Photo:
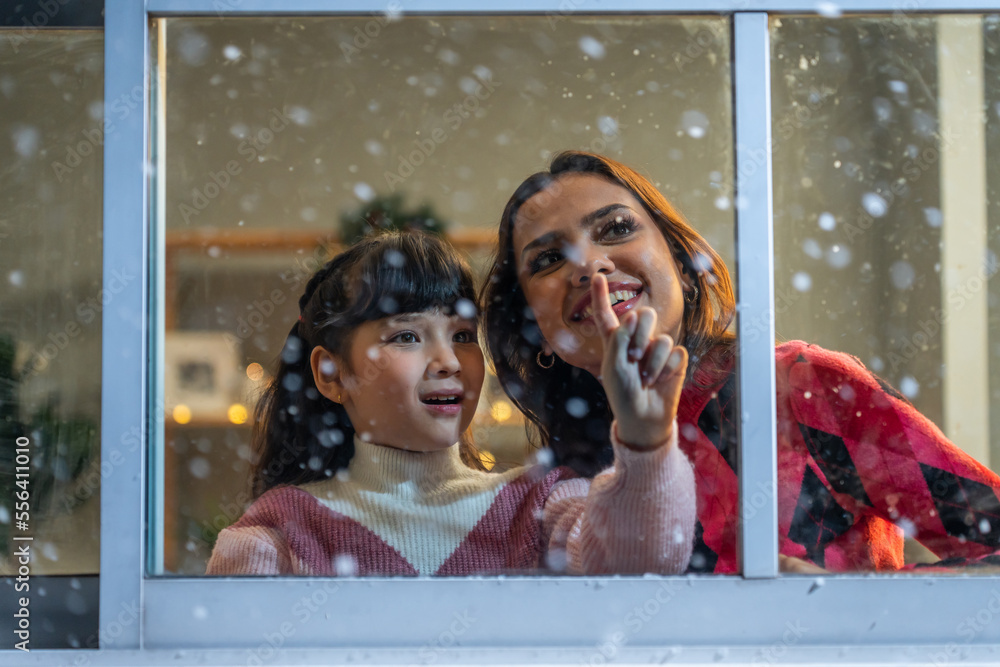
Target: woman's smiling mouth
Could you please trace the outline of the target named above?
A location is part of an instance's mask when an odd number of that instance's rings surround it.
[[[625,312],[634,307],[643,291],[643,287],[637,284],[613,283],[609,285],[609,296],[613,310],[619,317]],[[594,308],[589,291],[578,302],[569,319],[574,322],[582,322],[592,318],[594,313]]]

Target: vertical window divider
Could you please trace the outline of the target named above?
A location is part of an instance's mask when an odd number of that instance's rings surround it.
[[[740,544],[741,570],[745,578],[775,578],[778,574],[776,447],[776,385],[774,355],[774,281],[770,85],[770,46],[768,16],[765,12],[737,12],[733,22],[733,74],[735,141],[735,206],[737,226],[737,297],[739,398],[740,422]]]
[[[146,189],[148,132],[147,109],[148,26],[145,3],[132,0],[107,0],[105,15],[105,71],[104,114],[114,122],[114,130],[104,134],[103,234],[103,289],[115,298],[102,312],[101,509],[99,641],[101,648],[141,649],[143,620],[142,611],[145,540],[144,530],[145,486],[143,463],[148,410],[146,404],[147,350],[148,218]]]
[[[150,162],[154,178],[149,186],[150,243],[149,254],[149,293],[153,299],[149,305],[149,317],[148,356],[152,373],[148,378],[149,402],[154,419],[148,432],[149,442],[147,462],[149,486],[147,519],[148,547],[147,561],[150,573],[164,572],[165,506],[166,407],[163,374],[165,359],[166,297],[166,276],[167,268],[165,219],[166,193],[166,73],[165,56],[166,22],[161,20],[150,24],[155,26],[155,40],[156,54],[150,53],[151,64],[149,69],[150,99],[149,133]]]

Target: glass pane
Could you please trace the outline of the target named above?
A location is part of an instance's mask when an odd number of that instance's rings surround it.
[[[485,277],[504,204],[525,177],[544,168],[559,150],[582,149],[610,155],[645,174],[684,212],[728,264],[733,255],[731,88],[728,20],[721,18],[572,15],[543,17],[404,17],[399,15],[312,19],[170,19],[156,24],[162,51],[157,78],[160,94],[157,191],[164,260],[163,382],[165,425],[154,459],[161,463],[163,510],[151,550],[163,558],[154,573],[203,574],[219,532],[239,519],[254,498],[250,491],[251,417],[259,392],[274,374],[309,275],[375,221],[414,219],[440,228],[471,263],[478,281]],[[527,442],[524,419],[490,373],[470,430],[484,465],[497,471],[554,458]],[[735,572],[735,469],[727,469],[727,486],[714,507],[726,507],[700,535],[693,568]],[[704,466],[731,465],[715,431],[699,431],[698,414],[683,414],[680,445],[693,457],[707,448]],[[307,464],[332,473],[330,462],[316,459]],[[582,400],[571,407],[583,418],[590,407]],[[349,561],[339,573],[354,572]]]
[[[997,269],[997,140],[1000,91],[997,17],[963,16],[784,18],[772,20],[776,326],[779,337],[778,384],[788,394],[779,401],[779,480],[780,552],[834,571],[895,570],[930,571],[922,567],[949,558],[952,569],[974,564],[988,570],[1000,542],[999,453],[998,299],[992,277]]]
[[[0,182],[0,264],[3,283],[0,304],[0,575],[15,577],[30,569],[30,588],[16,588],[13,578],[7,600],[29,599],[33,622],[30,648],[84,645],[97,624],[96,575],[99,571],[100,519],[101,312],[115,297],[102,289],[102,203],[103,135],[114,127],[103,111],[103,34],[98,30],[9,31],[0,31],[0,134],[4,142],[4,165]]]

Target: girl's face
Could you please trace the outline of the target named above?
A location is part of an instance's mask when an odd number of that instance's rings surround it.
[[[683,340],[684,282],[682,267],[651,217],[631,191],[596,174],[572,173],[563,175],[523,204],[516,217],[512,239],[519,284],[544,336],[546,353],[553,351],[568,363],[599,376],[602,356],[602,342],[593,320],[589,293],[591,276],[601,272],[607,276],[613,309],[619,316],[639,306],[650,306],[657,312],[657,333],[667,333],[676,341]]]
[[[349,370],[340,368],[339,397],[360,437],[373,443],[414,451],[431,451],[443,449],[455,444],[471,422],[478,403],[485,373],[483,356],[477,340],[476,322],[434,310],[395,316],[363,324],[354,331],[350,346]],[[318,370],[336,371],[333,367],[324,369],[322,359]]]

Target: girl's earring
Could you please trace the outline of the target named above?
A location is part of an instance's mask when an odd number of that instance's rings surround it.
[[[540,349],[536,356],[536,362],[538,366],[544,369],[549,369],[553,367],[555,359],[555,354],[547,355],[543,355],[543,351]],[[543,362],[544,356],[548,356],[547,363]]]
[[[686,304],[691,305],[696,304],[700,293],[699,289],[697,284],[693,284],[690,290],[684,293],[684,300]]]

